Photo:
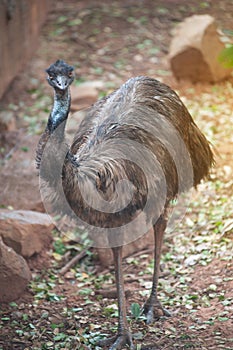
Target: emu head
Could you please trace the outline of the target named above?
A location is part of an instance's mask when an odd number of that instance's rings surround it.
[[[67,90],[71,83],[73,82],[74,78],[74,68],[71,66],[67,64],[62,60],[57,60],[56,62],[49,67],[46,71],[48,74],[47,80],[50,85],[56,90],[63,91]]]

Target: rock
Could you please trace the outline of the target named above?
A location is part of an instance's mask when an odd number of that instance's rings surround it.
[[[12,111],[2,111],[4,112],[0,112],[0,132],[11,131],[15,130],[16,128],[16,124],[14,114]]]
[[[92,81],[88,82],[85,82],[77,86],[73,85],[71,87],[71,91],[72,101],[71,110],[74,111],[86,108],[90,106],[92,104],[98,99],[99,91],[100,90],[104,88],[104,83],[101,81]]]
[[[43,205],[40,194],[38,172],[35,165],[35,152],[39,138],[39,136],[34,136],[22,137],[18,142],[9,159],[5,161],[4,165],[1,166],[0,179],[1,186],[0,197],[0,206],[5,207],[10,206],[16,209],[32,210],[44,212],[45,211]]]
[[[48,215],[42,213],[30,211],[26,211],[22,210],[16,211],[1,209],[0,212],[0,234],[5,244],[14,249],[15,252],[27,258],[32,256],[33,254],[38,253],[44,248],[44,246],[48,245],[52,238],[51,232],[54,227]]]
[[[0,302],[10,302],[20,297],[23,292],[27,286],[31,278],[31,273],[27,264],[23,257],[19,255],[11,248],[5,245],[0,236],[0,298]]]
[[[187,266],[192,266],[194,265],[201,259],[202,255],[200,254],[194,254],[192,255],[191,255],[187,258],[185,259],[184,264]]]
[[[152,249],[154,246],[154,241],[153,232],[152,228],[149,232],[142,237],[131,243],[124,246],[123,249],[123,257],[127,257],[136,252],[142,251],[147,248],[151,247]],[[107,266],[113,264],[113,259],[112,250],[108,248],[96,248],[97,253],[102,265]]]
[[[195,15],[185,19],[182,23],[178,25],[175,35],[171,43],[169,55],[169,59],[172,71],[177,79],[187,79],[193,82],[217,82],[229,76],[232,70],[233,69],[226,68],[219,62],[218,58],[220,53],[225,47],[223,43],[220,39],[220,35],[217,30],[215,19],[209,15]]]
[[[81,99],[90,97],[91,98],[97,98],[98,96],[99,90],[104,88],[104,84],[102,81],[96,80],[92,80],[94,81],[89,81],[82,83],[79,85],[72,85],[71,87],[71,91],[72,99],[73,101]]]

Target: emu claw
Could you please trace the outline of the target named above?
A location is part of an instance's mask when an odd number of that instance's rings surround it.
[[[116,340],[112,346],[111,346],[109,350],[118,350],[122,349],[127,345],[129,345],[130,350],[134,350],[135,348],[132,342],[132,337],[130,333],[129,333],[122,335],[118,335]]]
[[[161,316],[171,317],[171,313],[169,311],[162,307],[161,303],[158,301],[154,304],[149,304],[145,303],[144,307],[143,305],[142,313],[145,314],[146,318],[146,322],[147,324],[151,324],[154,320],[158,320]]]
[[[131,333],[127,331],[128,332],[126,332],[122,334],[118,334],[118,335],[108,339],[105,339],[99,342],[98,343],[99,346],[107,346],[111,344],[113,345],[108,349],[111,350],[118,350],[122,349],[127,345],[128,345],[130,350],[135,350],[135,348],[132,341],[132,337]]]

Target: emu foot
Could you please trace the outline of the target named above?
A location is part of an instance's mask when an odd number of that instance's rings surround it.
[[[143,315],[144,313],[146,317],[146,322],[147,324],[151,324],[153,321],[158,320],[161,316],[171,317],[171,313],[169,311],[162,307],[161,303],[158,300],[154,303],[150,303],[149,301],[144,304],[142,311]]]
[[[111,350],[120,350],[124,348],[128,345],[130,350],[135,350],[135,348],[132,341],[132,336],[130,332],[129,331],[125,331],[123,334],[119,334],[116,336],[112,337],[108,339],[100,340],[102,341],[98,342],[98,345],[102,347],[103,346],[107,346],[111,345],[112,346],[108,349]]]

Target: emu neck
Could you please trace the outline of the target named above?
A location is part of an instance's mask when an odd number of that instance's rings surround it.
[[[65,139],[64,138],[64,133],[67,119],[70,107],[71,100],[69,87],[67,90],[63,91],[54,90],[54,102],[52,110],[49,117],[48,124],[47,126],[50,133],[50,134],[54,134],[56,136],[61,140]]]

